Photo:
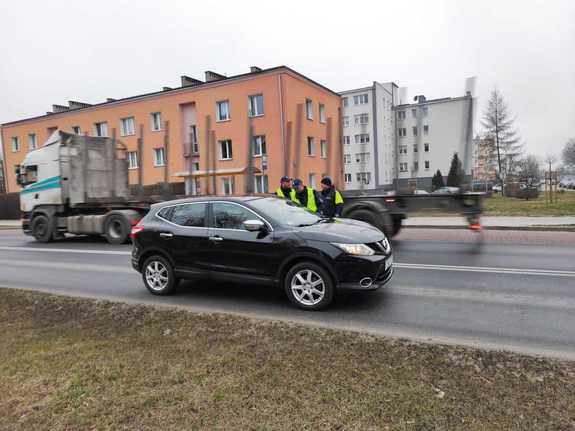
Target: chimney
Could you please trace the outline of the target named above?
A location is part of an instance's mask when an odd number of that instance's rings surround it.
[[[112,102],[117,100],[113,98],[112,98],[108,98],[107,97],[106,102]]]
[[[69,109],[76,109],[85,108],[91,106],[91,104],[86,103],[82,102],[72,101],[68,101],[69,107]]]
[[[206,71],[205,74],[205,81],[208,82],[218,81],[221,80],[226,79],[226,76],[216,73],[212,71]]]
[[[162,89],[162,91],[166,91],[173,90],[171,89],[173,88],[164,86]]]
[[[53,103],[52,108],[53,113],[55,113],[67,111],[70,109],[68,106],[54,104]]]
[[[251,66],[250,68],[250,72],[253,73],[257,73],[262,71],[262,69],[256,66]]]
[[[192,78],[188,76],[182,75],[181,78],[181,85],[182,87],[195,86],[202,84],[203,82],[194,78]]]

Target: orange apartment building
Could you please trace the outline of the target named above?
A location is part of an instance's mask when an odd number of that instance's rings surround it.
[[[53,105],[53,111],[41,116],[1,124],[1,130],[7,192],[18,192],[14,170],[28,152],[39,146],[56,130],[88,135],[115,137],[127,147],[130,184],[146,186],[169,183],[184,194],[243,194],[246,190],[255,192],[274,191],[282,174],[301,178],[305,183],[317,187],[323,174],[331,176],[337,184],[342,184],[343,171],[340,132],[340,98],[338,94],[286,66],[280,66],[263,70],[252,66],[250,73],[227,77],[210,71],[205,73],[205,82],[182,75],[180,88],[165,87],[162,91],[125,98],[92,105],[71,101],[66,105]],[[248,177],[254,184],[245,184]]]

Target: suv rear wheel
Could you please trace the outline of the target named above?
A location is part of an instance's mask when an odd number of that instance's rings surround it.
[[[332,302],[335,292],[334,284],[330,276],[324,268],[312,262],[303,262],[295,265],[290,269],[286,275],[284,282],[284,289],[290,301],[295,305],[305,310],[319,310],[325,308]]]
[[[158,255],[147,258],[142,267],[142,275],[145,286],[153,295],[169,295],[173,293],[177,287],[178,281],[175,276],[172,266],[167,259]]]

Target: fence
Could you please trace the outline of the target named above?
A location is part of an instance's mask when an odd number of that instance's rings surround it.
[[[0,194],[0,220],[5,219],[20,219],[19,193],[7,193],[5,194]]]

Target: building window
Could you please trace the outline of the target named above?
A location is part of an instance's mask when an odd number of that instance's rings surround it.
[[[81,134],[81,130],[80,126],[73,126],[72,128],[72,132],[77,135],[80,135]]]
[[[429,152],[429,143],[425,143],[424,146],[424,150],[425,152]]]
[[[355,143],[369,143],[370,139],[369,134],[358,134],[354,136],[355,140]]]
[[[417,126],[413,126],[412,128],[413,134],[413,136],[417,136],[417,130],[418,132]]]
[[[229,101],[227,100],[223,100],[225,101],[220,101],[216,102],[216,120],[219,121],[226,121],[230,119],[229,105]]]
[[[416,153],[418,152],[418,144],[413,144],[413,152]]]
[[[407,154],[407,144],[401,144],[403,145],[399,145],[399,153],[402,154]]]
[[[128,161],[128,169],[137,169],[139,165],[138,164],[138,153],[135,151],[130,151],[126,153],[126,157]]]
[[[254,177],[254,189],[256,193],[268,193],[268,176],[266,175],[259,175]]]
[[[220,160],[230,160],[233,158],[232,147],[232,141],[229,139],[225,140],[221,140],[219,141],[220,151]]]
[[[348,102],[348,97],[343,97],[342,100],[343,107],[348,107],[349,103]]]
[[[316,188],[316,177],[315,173],[310,173],[309,175],[308,186],[314,189]]]
[[[428,125],[424,125],[423,128],[424,135],[428,135],[429,131],[429,127]]]
[[[155,112],[150,114],[151,130],[154,131],[158,131],[162,130],[162,126],[161,113],[159,112]]]
[[[401,137],[406,137],[406,133],[407,129],[405,128],[399,128],[398,130],[400,138]]]
[[[190,128],[190,134],[191,148],[192,154],[196,154],[195,155],[199,154],[199,148],[196,125],[191,125]]]
[[[193,165],[193,171],[199,171],[200,169],[200,167],[199,162],[194,162]]]
[[[107,123],[105,122],[101,122],[97,123],[94,123],[94,132],[95,136],[102,137],[106,137],[108,136],[108,132]]]
[[[414,161],[413,164],[413,170],[416,171],[418,170],[418,161]]]
[[[154,166],[165,166],[165,151],[163,147],[159,148],[155,148],[154,151]]]
[[[36,135],[32,133],[33,134],[28,134],[28,142],[29,150],[35,150],[37,147]]]
[[[352,181],[352,175],[350,173],[346,173],[345,175],[344,173],[344,181],[347,183],[351,183]]]
[[[306,99],[306,118],[310,120],[313,120],[313,103],[311,99]]]
[[[266,142],[265,137],[266,136],[263,135],[259,136],[254,136],[253,139],[253,156],[258,157],[267,154],[266,149]]]
[[[121,126],[121,136],[126,136],[135,135],[135,132],[134,117],[126,117],[128,118],[123,118],[120,120]]]
[[[370,153],[368,152],[364,153],[356,153],[355,155],[356,161],[356,163],[368,163],[370,160]]]
[[[410,111],[412,112],[412,116],[413,118],[417,118],[417,110],[418,109],[414,108]]]
[[[424,164],[426,170],[429,170],[430,166],[430,162],[429,161],[425,161]]]
[[[327,141],[325,140],[320,140],[320,157],[324,159],[327,158]]]
[[[398,119],[401,120],[405,120],[406,116],[406,115],[405,111],[398,111]]]
[[[315,154],[315,141],[314,137],[308,137],[307,140],[307,155],[310,156],[314,156]]]
[[[350,143],[350,136],[343,136],[343,143],[347,145],[351,144]]]
[[[323,104],[319,104],[319,120],[321,123],[325,123],[326,122],[326,118],[325,105]]]
[[[264,99],[263,94],[259,94],[248,96],[248,111],[250,117],[260,116],[264,115]]]
[[[368,94],[361,94],[359,95],[355,95],[354,98],[354,105],[368,104]]]
[[[11,140],[11,146],[12,152],[18,152],[20,151],[20,147],[19,138],[17,137],[12,137]]]
[[[370,183],[371,173],[369,172],[360,172],[356,174],[356,180],[361,183],[365,184],[369,184]]]
[[[343,118],[342,116],[342,121],[343,127],[349,127],[350,123],[349,121],[349,117],[345,116]]]
[[[234,194],[234,177],[223,177],[222,180],[222,191],[225,196],[232,195]]]
[[[364,114],[355,115],[354,119],[355,121],[355,125],[364,125],[368,124],[369,120],[369,114]]]
[[[407,162],[403,162],[401,163],[400,164],[400,172],[407,172],[408,168],[408,164]]]
[[[344,164],[350,164],[351,162],[351,155],[349,154],[344,154]]]

